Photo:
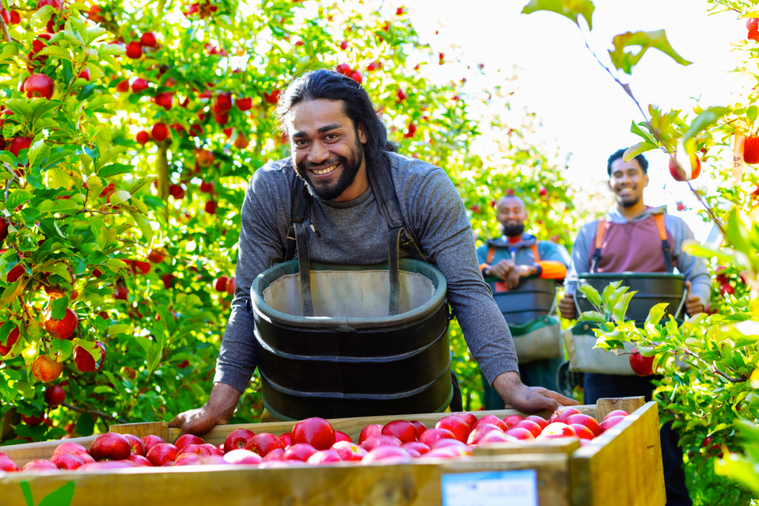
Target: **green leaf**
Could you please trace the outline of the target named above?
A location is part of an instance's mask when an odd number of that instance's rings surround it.
[[[752,123],[757,120],[756,119],[759,114],[759,109],[756,105],[752,105],[746,110],[746,115],[750,121]]]
[[[728,114],[731,111],[725,107],[716,106],[710,108],[698,115],[696,119],[692,123],[690,127],[683,138],[683,142],[686,142],[697,134],[715,124],[719,119]]]
[[[30,167],[34,167],[36,159],[43,159],[47,157],[51,149],[45,144],[44,139],[40,139],[31,146],[27,155]]]
[[[76,426],[76,431],[80,436],[84,437],[92,435],[94,431],[95,423],[91,415],[84,413],[82,413],[77,421]]]
[[[529,14],[540,11],[548,11],[556,13],[566,17],[579,25],[578,20],[580,16],[584,17],[590,30],[592,30],[592,17],[595,7],[593,3],[589,0],[532,0],[522,9],[522,14]]]
[[[33,194],[23,190],[18,190],[11,193],[10,194],[6,203],[6,208],[14,209],[22,203],[26,203],[32,199]]]
[[[135,168],[132,166],[119,163],[116,163],[105,166],[98,171],[98,176],[105,178],[119,174],[131,172]]]
[[[114,335],[121,334],[132,334],[132,327],[127,324],[116,324],[112,325],[108,328],[108,336]]]
[[[62,262],[56,262],[46,266],[41,270],[44,272],[53,273],[58,275],[66,279],[71,279],[71,275],[68,270],[66,264]]]
[[[590,285],[584,285],[579,288],[580,290],[592,304],[598,308],[602,307],[602,302],[601,297],[596,289]]]
[[[113,193],[110,198],[110,205],[117,205],[124,202],[128,201],[132,196],[128,191],[120,190]]]
[[[629,303],[631,299],[637,292],[626,292],[628,293],[621,294],[618,300],[613,309],[614,320],[618,323],[623,323],[625,316]]]
[[[588,311],[582,313],[581,317],[576,321],[580,322],[584,321],[597,322],[606,322],[606,319],[603,314],[595,311]]]
[[[637,156],[645,152],[653,150],[659,148],[656,144],[649,142],[645,141],[634,145],[627,148],[623,156],[624,161],[628,162]]]
[[[98,46],[98,52],[101,57],[110,56],[121,55],[126,53],[126,49],[120,45],[114,44],[105,44]]]
[[[70,52],[62,47],[58,45],[51,45],[45,48],[38,54],[42,55],[51,56],[62,59],[67,60],[73,60]]]
[[[631,74],[632,68],[637,64],[648,49],[652,48],[663,52],[674,59],[678,63],[685,66],[692,64],[678,55],[673,49],[668,41],[664,30],[646,32],[642,31],[634,32],[627,32],[623,34],[616,35],[613,39],[614,51],[609,51],[612,62],[618,70],[623,70],[626,74]],[[631,46],[639,46],[640,50],[636,53],[626,52],[625,49]]]
[[[143,234],[143,238],[148,242],[152,241],[153,234],[153,230],[150,222],[148,218],[138,213],[130,211],[130,215],[133,217]]]
[[[51,342],[49,350],[50,354],[54,355],[58,354],[57,360],[61,362],[66,360],[70,357],[73,352],[74,346],[73,342],[68,340],[55,339],[51,339]]]
[[[648,325],[658,325],[661,321],[665,314],[668,303],[659,303],[654,306],[650,311],[645,321],[645,327],[648,328]]]
[[[51,306],[52,310],[51,315],[54,320],[61,320],[64,318],[66,309],[67,309],[69,301],[68,297],[64,297],[55,299],[51,302]],[[68,277],[68,274],[65,275]]]

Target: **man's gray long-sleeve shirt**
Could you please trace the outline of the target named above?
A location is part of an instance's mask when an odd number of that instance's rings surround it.
[[[672,236],[674,245],[673,254],[677,259],[677,268],[684,277],[685,281],[690,281],[692,294],[699,297],[705,307],[709,302],[711,293],[711,280],[704,259],[687,254],[683,250],[683,244],[685,240],[693,239],[694,235],[686,223],[680,218],[666,214],[666,206],[647,209],[643,214],[629,221],[639,221],[647,218],[653,214],[664,214],[664,221],[666,229]],[[584,225],[579,231],[572,250],[572,263],[568,271],[565,283],[566,293],[575,294],[578,275],[590,271],[590,250],[595,240],[597,229],[597,220]],[[606,213],[606,220],[611,223],[624,223],[628,221],[621,213],[615,205]],[[629,245],[640,247],[660,247],[656,245]]]
[[[486,378],[491,384],[500,373],[518,371],[516,353],[508,327],[479,271],[471,227],[462,202],[450,179],[442,169],[418,160],[388,152],[394,186],[398,197],[405,226],[417,240],[429,262],[435,264],[447,280],[449,302],[461,326],[469,348]],[[297,175],[287,159],[267,164],[255,172],[248,186],[241,213],[242,219],[236,275],[236,288],[230,317],[222,342],[214,380],[244,391],[257,365],[257,343],[254,334],[254,318],[247,310],[252,281],[263,271],[284,259],[290,222],[291,188]],[[311,260],[318,262],[346,265],[370,265],[387,261],[389,229],[371,189],[357,199],[343,203],[313,199],[307,225]]]

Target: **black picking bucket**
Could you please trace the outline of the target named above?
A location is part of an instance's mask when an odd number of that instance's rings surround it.
[[[556,281],[548,279],[532,278],[522,279],[517,288],[509,289],[505,283],[498,278],[490,277],[485,280],[490,286],[494,298],[507,323],[511,325],[522,325],[539,318],[549,315],[554,306],[556,298]]]
[[[683,274],[657,273],[640,273],[625,272],[621,273],[587,273],[579,275],[575,300],[579,316],[582,312],[594,310],[592,304],[578,288],[589,284],[601,294],[606,286],[613,282],[622,281],[621,286],[628,286],[630,290],[637,292],[632,298],[629,304],[626,319],[638,321],[645,321],[652,307],[660,303],[668,303],[664,316],[671,315],[676,319],[681,317],[686,294],[684,286],[684,278]]]
[[[262,381],[264,405],[273,416],[281,420],[293,420],[316,416],[327,418],[387,415],[442,411],[447,408],[453,395],[450,371],[451,359],[448,336],[447,284],[443,275],[431,265],[413,259],[400,259],[400,291],[397,315],[388,316],[389,281],[387,264],[357,267],[312,263],[311,288],[314,316],[302,316],[298,263],[294,260],[279,264],[261,273],[253,282],[251,292],[255,323],[255,336],[259,345],[259,369]]]

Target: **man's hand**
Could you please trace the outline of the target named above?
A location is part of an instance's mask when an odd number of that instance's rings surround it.
[[[577,319],[576,308],[574,302],[573,294],[565,293],[564,297],[560,301],[558,306],[560,313],[563,318],[570,319]]]
[[[514,372],[505,372],[496,377],[493,386],[502,398],[508,407],[527,413],[533,413],[545,410],[554,411],[561,406],[568,406],[580,404],[576,401],[568,398],[556,392],[551,391],[541,387],[528,387],[522,383],[518,373]]]
[[[514,267],[514,262],[513,258],[508,260],[500,260],[496,265],[492,266],[487,269],[487,276],[492,276],[497,277],[505,281],[508,275]]]
[[[515,265],[509,272],[504,280],[509,288],[512,289],[518,287],[521,278],[531,276],[537,274],[538,270],[535,266],[525,265]]]
[[[687,291],[686,299],[685,304],[685,310],[688,315],[692,317],[703,312],[704,310],[704,306],[702,302],[698,296],[693,296],[691,292],[691,285],[690,281],[686,281],[685,284]]]
[[[222,383],[216,383],[212,390],[207,403],[200,408],[189,410],[178,415],[169,423],[169,427],[176,427],[181,428],[180,436],[187,434],[202,435],[209,431],[216,425],[225,424],[234,412],[238,401],[242,393],[233,387]]]

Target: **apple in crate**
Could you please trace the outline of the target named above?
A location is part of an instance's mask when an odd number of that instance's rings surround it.
[[[336,451],[343,461],[360,461],[368,452],[363,448],[349,441],[337,441],[332,447],[331,449]],[[417,443],[406,443],[409,444],[419,444]]]
[[[71,442],[65,442],[54,449],[52,456],[54,456],[67,453],[76,455],[82,453],[87,453],[87,449],[83,446],[79,444]]]
[[[244,448],[264,457],[273,450],[278,449],[285,449],[285,446],[279,437],[269,433],[260,433],[251,438]]]
[[[470,428],[470,430],[474,428],[474,425],[478,422],[477,418],[474,414],[466,412],[459,413],[454,413],[451,415],[461,418],[466,421]]]
[[[224,452],[227,453],[236,449],[245,449],[250,440],[254,437],[254,433],[252,431],[245,429],[236,429],[229,434],[225,440],[224,445]]]
[[[534,440],[535,436],[528,430],[524,428],[519,428],[513,427],[504,432],[505,435],[511,436],[519,440]]]
[[[612,417],[607,417],[601,422],[600,426],[601,430],[605,432],[613,427],[626,418],[623,416],[610,416]]]
[[[274,449],[269,452],[263,459],[265,461],[273,461],[282,460],[283,455],[286,450],[282,449]]]
[[[432,448],[437,441],[441,439],[456,439],[455,435],[450,431],[446,429],[438,428],[433,428],[425,431],[420,438],[420,442]]]
[[[141,441],[143,444],[144,454],[146,455],[156,444],[167,443],[163,439],[157,436],[153,435],[149,435],[142,438]]]
[[[500,428],[494,425],[490,424],[481,424],[472,431],[469,436],[467,440],[467,444],[472,445],[478,444],[481,438],[488,433],[492,431],[503,432]]]
[[[54,464],[47,460],[40,459],[29,462],[22,467],[21,472],[32,471],[59,471],[58,467]]]
[[[133,463],[138,467],[140,466],[145,467],[154,467],[147,458],[141,455],[132,454],[126,460]]]
[[[379,424],[371,424],[364,427],[359,436],[358,444],[361,445],[364,441],[370,437],[374,436],[378,436],[382,434],[383,425]]]
[[[339,431],[335,431],[335,434],[336,442],[345,441],[352,442],[352,439],[346,433]]]
[[[189,445],[201,445],[205,443],[203,439],[197,436],[190,434],[184,434],[177,439],[173,444],[180,450]]]
[[[11,459],[6,457],[0,457],[0,471],[9,472],[17,472],[20,470],[15,463]]]
[[[393,446],[382,446],[376,448],[371,451],[362,459],[361,464],[366,465],[375,463],[392,464],[406,464],[411,463],[411,458],[407,451],[402,448]]]
[[[166,463],[174,461],[177,458],[178,450],[174,445],[166,443],[159,443],[152,447],[147,453],[146,458],[150,461],[152,465],[157,467],[165,465]]]
[[[131,454],[136,455],[144,456],[145,454],[144,447],[141,441],[141,439],[131,434],[124,434],[124,437],[129,441],[131,448]]]
[[[497,427],[502,431],[504,431],[508,429],[505,423],[501,419],[494,415],[486,415],[478,420],[473,428],[476,428],[484,424],[488,424],[493,425]]]
[[[342,461],[337,451],[331,449],[327,450],[322,450],[310,456],[306,462],[313,465],[326,465],[331,464],[338,463]]]
[[[567,425],[579,424],[584,426],[592,432],[594,436],[598,436],[602,434],[602,430],[598,422],[592,417],[588,415],[582,414],[576,414],[567,418],[566,421]]]
[[[292,431],[292,440],[293,444],[309,444],[318,450],[325,450],[330,448],[336,441],[334,429],[328,421],[322,418],[316,417],[312,417],[296,423]]]
[[[382,435],[373,436],[364,441],[361,445],[367,452],[371,452],[373,450],[378,447],[385,446],[389,446],[400,447],[402,443],[398,438],[392,436]]]
[[[410,442],[402,445],[401,448],[405,449],[410,452],[415,451],[421,455],[425,454],[430,451],[430,447],[423,443],[419,442]]]
[[[242,465],[257,465],[263,462],[262,457],[258,454],[246,449],[239,449],[226,453],[223,457],[225,461],[231,464]]]
[[[88,453],[97,461],[104,460],[123,460],[129,457],[132,452],[132,447],[129,441],[123,435],[109,432],[98,436],[93,442]]]
[[[511,428],[517,423],[525,419],[523,417],[519,415],[509,415],[503,419],[504,424],[508,427],[506,428]]]
[[[402,420],[397,420],[387,423],[382,429],[381,434],[383,435],[395,437],[403,443],[411,442],[417,440],[416,429],[410,422]]]
[[[282,456],[282,460],[294,460],[303,462],[307,461],[309,457],[317,452],[318,450],[310,444],[306,443],[296,443],[286,450],[284,452]]]
[[[455,438],[459,441],[466,443],[468,437],[471,429],[467,421],[459,417],[453,416],[446,416],[438,421],[435,426],[436,429],[444,429],[449,431],[454,434]]]
[[[74,454],[65,453],[51,457],[50,462],[55,465],[58,469],[65,470],[75,470],[85,464],[85,462]]]
[[[535,422],[530,420],[525,419],[512,426],[510,430],[516,429],[518,428],[527,430],[531,433],[533,437],[537,437],[541,434],[542,430],[541,426]]]

